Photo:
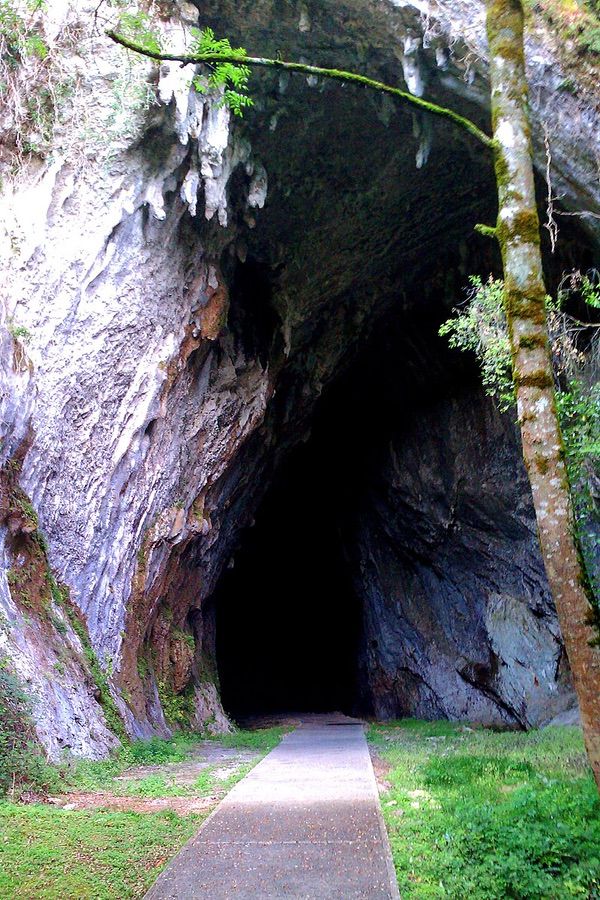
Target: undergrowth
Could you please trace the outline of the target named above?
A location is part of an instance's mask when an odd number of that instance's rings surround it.
[[[65,811],[39,805],[25,806],[0,802],[0,897],[33,899],[67,897],[97,900],[121,900],[143,896],[167,862],[197,830],[206,815],[191,815],[183,818],[170,811],[150,814],[111,812],[105,810],[83,811]]]
[[[51,145],[54,127],[60,108],[72,87],[65,73],[61,53],[75,41],[68,28],[62,29],[61,41],[53,47],[47,40],[43,25],[46,6],[44,0],[0,0],[0,103],[4,110],[2,134],[5,149],[12,147],[16,161],[21,161],[24,156],[49,152]]]
[[[18,678],[10,669],[7,661],[0,657],[0,797],[5,794],[13,799],[26,791],[45,792],[55,787],[60,779],[55,768],[47,763],[36,740],[30,714],[30,702]]]
[[[574,897],[591,899],[600,897],[600,800],[585,757],[581,733],[577,728],[552,728],[524,733],[465,729],[449,723],[425,723],[408,720],[391,726],[372,726],[368,740],[391,769],[386,777],[390,787],[381,799],[403,898],[470,898],[474,900],[555,900]]]
[[[600,5],[597,0],[529,0],[528,4],[531,9],[541,14],[544,19],[551,25],[557,34],[564,48],[565,42],[573,42],[575,54],[584,55],[589,55],[597,61],[600,57]]]

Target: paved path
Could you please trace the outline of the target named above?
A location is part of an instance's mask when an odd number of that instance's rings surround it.
[[[388,842],[380,810],[377,789],[362,724],[340,716],[312,716],[291,733],[231,791],[199,831],[170,864],[146,896],[147,900],[185,900],[198,897],[203,900],[297,898],[316,900],[378,900],[399,898]]]

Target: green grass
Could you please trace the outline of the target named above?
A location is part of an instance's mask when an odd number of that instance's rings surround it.
[[[408,720],[389,726],[371,726],[368,737],[378,754],[392,767],[386,777],[392,787],[381,799],[403,900],[410,898],[468,898],[472,900],[562,900],[568,898],[600,899],[600,801],[586,761],[580,731],[575,728],[552,728],[529,732],[500,732],[483,729],[468,730],[447,722],[426,723]]]
[[[156,814],[119,813],[104,811],[64,811],[41,805],[24,806],[0,802],[0,898],[62,898],[67,897],[103,900],[142,897],[168,860],[198,828],[203,817],[196,815],[182,818],[171,812]]]
[[[114,780],[130,767],[135,766],[159,765],[182,762],[203,738],[198,734],[177,734],[167,741],[156,737],[146,741],[137,741],[120,749],[107,760],[93,761],[72,758],[61,767],[62,789],[87,791],[102,790],[117,790],[120,784]],[[160,794],[145,794],[145,796],[160,796]]]
[[[268,752],[278,745],[284,734],[291,729],[285,727],[277,726],[273,727],[254,730],[245,730],[241,729],[229,734],[209,736],[210,739],[218,741],[224,748],[247,749],[263,752]]]
[[[68,811],[41,804],[23,805],[0,801],[0,898],[26,898],[30,900],[71,897],[92,900],[118,900],[143,896],[166,863],[196,831],[206,814],[181,817],[171,811],[160,813],[126,813],[104,810]],[[167,741],[155,738],[149,741],[139,741],[122,749],[110,759],[98,762],[78,760],[55,769],[57,783],[52,789],[86,791],[105,790],[126,796],[143,797],[204,796],[227,791],[253,767],[253,762],[239,766],[225,779],[215,777],[219,765],[211,765],[201,772],[193,785],[175,783],[172,770],[159,768],[167,764],[183,762],[205,736],[198,734],[180,734]],[[267,729],[261,732],[240,732],[225,736],[224,746],[256,750],[258,760],[279,742],[284,729]],[[156,765],[157,771],[138,778],[117,779],[131,766]]]
[[[142,778],[129,781],[119,785],[115,790],[112,785],[113,793],[122,794],[125,796],[146,798],[169,797],[183,797],[193,795],[198,793],[186,785],[180,785],[160,774],[152,774]]]
[[[231,787],[251,769],[252,765],[243,767],[227,779],[214,778],[211,766],[201,773],[194,786],[176,785],[163,774],[150,774],[143,778],[129,781],[117,780],[131,766],[156,766],[184,761],[201,741],[209,738],[226,748],[247,749],[264,755],[276,746],[287,729],[275,727],[253,731],[240,730],[230,734],[211,736],[194,733],[177,734],[167,741],[156,737],[146,741],[139,741],[122,748],[109,759],[100,761],[78,760],[73,759],[61,766],[61,783],[53,789],[88,791],[106,790],[117,794],[146,797],[204,795],[222,791]]]

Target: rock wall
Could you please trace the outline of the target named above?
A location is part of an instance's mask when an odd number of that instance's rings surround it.
[[[365,597],[365,634],[361,658],[366,699],[378,718],[396,718],[404,715],[477,721],[490,724],[526,727],[548,721],[574,703],[566,675],[560,635],[537,547],[535,519],[511,421],[501,417],[479,392],[465,392],[453,398],[433,401],[408,418],[390,440],[387,457],[365,509],[361,509],[353,539],[358,547],[357,592]]]
[[[216,100],[193,92],[188,70],[131,61],[90,26],[94,5],[52,3],[40,27],[63,66],[67,98],[52,124],[49,152],[28,151],[3,180],[2,231],[2,552],[0,652],[8,656],[31,693],[41,740],[53,757],[63,750],[102,756],[113,743],[114,705],[131,735],[168,734],[169,722],[228,727],[219,702],[214,663],[214,623],[203,611],[243,526],[251,521],[271,474],[288,449],[307,435],[315,402],[333,376],[351,365],[357,347],[391,306],[404,311],[421,296],[449,304],[475,262],[494,266],[493,252],[471,232],[476,221],[492,221],[494,205],[490,165],[462,134],[345,87],[258,77],[255,110],[237,127]],[[433,4],[354,0],[313,5],[198,2],[200,21],[256,49],[359,67],[485,120],[487,107],[480,3]],[[531,42],[533,105],[549,109],[555,181],[567,207],[597,209],[598,184],[591,175],[599,129],[590,130],[597,114],[583,96],[555,90],[561,70],[548,47]],[[508,698],[510,679],[520,664],[502,649],[506,588],[522,576],[491,571],[486,584],[494,586],[487,650],[463,656],[491,669],[480,681],[517,710],[521,721],[537,720],[539,703],[523,679],[514,679],[515,698]],[[197,12],[183,3],[161,27],[173,42],[181,39]],[[556,657],[555,627],[531,638],[543,665]],[[468,699],[467,663],[453,686],[467,714],[489,709]],[[384,676],[369,676],[373,691],[382,692],[398,657],[389,647],[381,661]],[[506,678],[493,673],[493,659],[507,662]],[[442,513],[431,501],[432,529]],[[415,688],[413,710],[424,710]],[[469,647],[480,632],[467,630]]]

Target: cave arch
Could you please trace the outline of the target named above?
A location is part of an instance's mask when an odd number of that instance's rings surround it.
[[[525,727],[543,720],[566,705],[570,694],[552,606],[535,537],[535,528],[515,426],[509,415],[500,415],[478,385],[478,374],[469,360],[450,352],[437,334],[440,310],[432,307],[384,319],[344,373],[326,390],[317,405],[306,441],[285,455],[256,514],[254,525],[243,532],[232,562],[215,591],[217,667],[224,709],[237,720],[263,713],[341,710],[348,713],[388,718],[409,715],[471,719],[511,727]]]
[[[539,722],[569,702],[562,652],[537,548],[527,486],[513,424],[497,415],[476,386],[476,375],[467,362],[451,358],[436,336],[438,326],[461,296],[469,274],[500,272],[496,243],[474,232],[476,223],[495,221],[496,195],[491,159],[458,130],[437,121],[429,131],[423,119],[341,85],[308,85],[301,77],[285,84],[268,75],[257,79],[257,108],[234,129],[234,147],[252,147],[252,163],[239,165],[231,177],[226,234],[215,224],[193,223],[218,262],[230,297],[228,323],[212,349],[205,349],[217,387],[229,392],[235,375],[244,400],[261,378],[267,398],[264,418],[240,448],[223,447],[226,466],[201,496],[202,534],[183,549],[183,567],[189,563],[197,648],[194,675],[206,719],[206,691],[219,690],[227,711],[237,716],[279,707],[346,708],[386,718],[401,715],[446,716],[520,727]],[[280,590],[301,563],[287,552],[315,527],[302,506],[322,508],[324,491],[312,493],[312,473],[323,471],[326,445],[336,461],[330,469],[339,476],[341,460],[350,460],[323,530],[354,625],[343,640],[335,640],[343,603],[323,613],[323,602],[312,611],[321,628],[281,615]],[[428,80],[428,93],[486,126],[485,100],[423,55],[417,60]],[[308,41],[317,59],[336,29],[339,4],[327,4],[308,37],[298,37],[292,5],[279,17],[269,40]],[[373,19],[373,69],[387,82],[399,78],[398,61],[382,38],[385,22]],[[247,209],[254,164],[268,173],[265,208]],[[572,248],[574,261],[581,259],[582,241],[562,241],[562,259],[547,257],[551,284]],[[234,34],[230,4],[211,4],[216,32]],[[348,68],[361,66],[353,40],[339,50]],[[327,633],[332,661],[314,652],[315,641]],[[248,32],[247,46],[265,40],[259,24]],[[316,564],[304,584],[320,587]],[[343,484],[353,483],[352,502],[344,504]],[[284,563],[272,572],[273,544]],[[222,421],[230,424],[227,392]],[[529,643],[516,640],[520,632],[531,635]]]

